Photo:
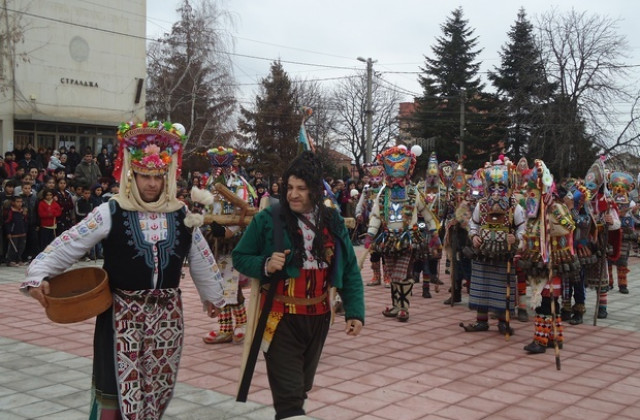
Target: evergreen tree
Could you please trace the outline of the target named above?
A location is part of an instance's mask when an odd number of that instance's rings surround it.
[[[253,157],[256,168],[261,170],[267,176],[271,175],[280,176],[298,153],[298,135],[300,130],[301,116],[298,111],[297,96],[297,91],[279,61],[272,63],[269,75],[261,81],[260,92],[256,97],[253,111],[241,107],[242,116],[238,124],[241,139]]]
[[[488,77],[492,82],[502,100],[500,110],[501,116],[507,120],[507,133],[505,148],[511,159],[517,162],[529,149],[531,137],[539,133],[541,126],[544,122],[543,106],[550,101],[553,87],[546,79],[544,66],[541,59],[541,55],[534,38],[532,25],[527,19],[525,11],[522,7],[518,13],[517,20],[508,33],[509,41],[500,51],[501,67],[495,67],[495,72],[490,72]],[[531,150],[531,154],[535,156],[538,151]]]
[[[226,42],[221,29],[226,14],[215,6],[215,2],[202,2],[199,9],[193,8],[188,0],[184,0],[178,9],[181,19],[172,26],[171,33],[166,35],[151,46],[148,57],[148,72],[149,76],[146,107],[147,119],[167,120],[184,124],[189,138],[185,150],[188,154],[197,148],[206,149],[210,147],[222,145],[228,146],[233,137],[234,130],[232,117],[236,107],[229,57],[226,53]]]
[[[545,123],[536,128],[535,132],[531,139],[527,156],[530,163],[535,159],[542,159],[557,179],[562,179],[569,176],[576,177],[584,177],[587,171],[598,155],[598,147],[592,136],[588,134],[587,126],[578,109],[567,96],[556,94],[550,102],[542,107],[542,117]]]
[[[433,57],[425,56],[424,74],[418,78],[423,90],[423,97],[417,98],[418,108],[413,123],[413,134],[417,137],[435,140],[435,149],[439,160],[458,160],[460,148],[460,126],[463,111],[465,121],[464,150],[469,167],[480,165],[492,155],[495,157],[501,148],[500,121],[496,119],[494,110],[498,103],[497,98],[482,91],[484,87],[478,75],[480,63],[474,60],[482,49],[476,49],[478,38],[473,36],[474,30],[468,27],[468,21],[463,19],[463,8],[456,8],[442,27],[443,35],[437,38],[437,43],[432,49]],[[461,101],[464,101],[464,111],[461,110]]]

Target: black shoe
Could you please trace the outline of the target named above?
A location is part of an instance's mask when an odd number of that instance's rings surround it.
[[[476,322],[472,324],[463,325],[462,321],[459,325],[460,326],[467,332],[477,332],[486,331],[490,328],[487,322]]]
[[[623,294],[629,294],[629,291],[627,286],[619,286],[619,292]]]
[[[518,308],[517,317],[518,321],[521,322],[528,322],[529,319],[528,316],[527,310],[523,308]]]
[[[432,298],[431,294],[430,293],[429,289],[423,288],[422,293],[422,297],[425,298]]]
[[[564,321],[569,321],[571,318],[572,312],[569,310],[562,309],[561,312],[561,320]]]
[[[581,313],[574,312],[572,317],[570,321],[568,322],[572,325],[578,325],[583,323],[583,314]]]
[[[606,319],[608,315],[608,313],[605,307],[600,307],[598,311],[597,318],[600,319]]]
[[[529,344],[524,347],[524,350],[530,353],[535,354],[545,353],[546,352],[546,348],[534,340]]]
[[[502,321],[498,323],[498,329],[501,334],[506,335],[507,333],[510,335],[514,335],[514,329],[509,326],[510,327],[507,327],[507,323]]]
[[[457,296],[456,296],[453,301],[454,305],[456,303],[460,303],[461,301],[461,297]],[[450,297],[443,302],[446,305],[451,305],[451,297]]]
[[[547,343],[547,348],[555,348],[555,344],[553,340],[551,339],[549,339]],[[563,349],[563,342],[558,342],[558,347],[559,349]]]

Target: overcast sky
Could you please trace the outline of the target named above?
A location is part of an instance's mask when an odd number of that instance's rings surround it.
[[[229,28],[235,40],[234,75],[240,85],[239,100],[244,104],[252,103],[258,81],[268,75],[270,62],[281,59],[285,70],[293,78],[320,79],[328,88],[339,79],[365,70],[366,64],[356,60],[358,56],[375,59],[374,70],[404,93],[402,100],[411,101],[413,96],[422,93],[416,77],[424,63],[424,55],[432,55],[431,49],[437,37],[442,35],[441,26],[457,6],[463,7],[464,17],[479,39],[478,47],[483,49],[477,60],[482,62],[481,72],[499,65],[499,50],[508,41],[507,34],[516,19],[519,8],[524,7],[530,21],[534,23],[536,15],[552,10],[565,11],[571,8],[620,20],[618,32],[626,36],[629,47],[627,64],[638,65],[633,71],[635,81],[640,79],[640,45],[638,23],[640,16],[640,1],[632,0],[491,0],[331,0],[311,1],[275,0],[224,0],[221,5],[234,16],[235,28]],[[147,33],[152,39],[170,30],[171,25],[178,20],[177,8],[182,0],[147,0]]]

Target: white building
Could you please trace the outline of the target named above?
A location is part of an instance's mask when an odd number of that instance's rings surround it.
[[[19,25],[24,31],[24,42],[13,45],[5,41],[0,48],[0,127],[0,151],[22,149],[30,143],[35,149],[75,145],[80,153],[88,146],[98,152],[101,147],[116,145],[116,126],[123,121],[143,121],[145,117],[144,79],[146,74],[146,0],[83,1],[79,0],[7,0],[0,21],[1,33],[8,33],[7,26]]]

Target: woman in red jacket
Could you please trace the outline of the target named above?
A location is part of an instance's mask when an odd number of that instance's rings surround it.
[[[40,220],[40,246],[42,251],[48,244],[52,242],[56,235],[57,222],[57,218],[61,216],[62,212],[62,208],[58,203],[53,190],[49,189],[45,189],[43,192],[43,198],[38,205],[38,213]]]

